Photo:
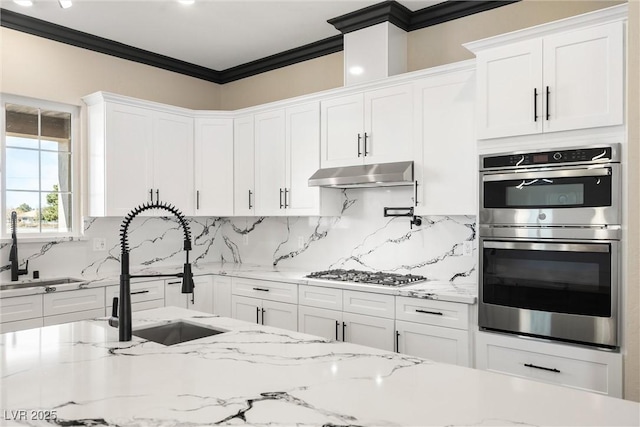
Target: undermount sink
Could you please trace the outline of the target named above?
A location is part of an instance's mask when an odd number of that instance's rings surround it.
[[[35,280],[26,282],[14,283],[0,284],[0,291],[4,290],[21,289],[25,288],[42,287],[49,287],[58,285],[71,284],[80,284],[85,282],[85,280],[67,277],[66,278],[62,278],[47,280]]]
[[[223,333],[228,331],[215,329],[182,321],[177,321],[169,323],[142,329],[134,330],[132,334],[138,337],[161,344],[168,346],[207,337]]]

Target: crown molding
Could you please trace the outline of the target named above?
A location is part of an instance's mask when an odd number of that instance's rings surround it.
[[[316,58],[343,50],[343,34],[387,21],[406,31],[411,31],[463,17],[516,2],[521,0],[498,1],[450,0],[413,12],[396,1],[391,0],[382,2],[327,21],[336,27],[342,34],[328,38],[234,67],[220,71],[197,65],[141,49],[8,10],[0,7],[0,26],[78,47],[159,68],[219,84],[224,84],[283,67]]]

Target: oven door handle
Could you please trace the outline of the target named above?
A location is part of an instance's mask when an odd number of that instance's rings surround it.
[[[502,249],[525,250],[550,251],[573,252],[605,253],[609,253],[611,250],[609,244],[603,244],[597,243],[593,244],[571,243],[549,243],[527,242],[516,242],[494,241],[484,241],[482,245],[484,249]]]
[[[593,168],[587,168],[560,170],[552,170],[528,172],[507,173],[493,174],[486,174],[482,176],[483,182],[518,180],[531,179],[558,178],[583,177],[589,177],[608,176],[612,173],[610,167],[597,167]]]

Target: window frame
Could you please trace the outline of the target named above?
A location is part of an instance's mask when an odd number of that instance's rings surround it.
[[[33,241],[42,240],[46,241],[63,238],[78,238],[82,236],[81,223],[81,183],[80,178],[81,170],[80,117],[81,111],[79,106],[10,94],[0,93],[0,129],[2,130],[0,138],[0,211],[2,215],[2,225],[0,229],[0,239],[9,239],[11,236],[5,226],[6,202],[7,191],[6,186],[6,104],[14,104],[44,110],[49,110],[67,113],[71,114],[70,145],[71,156],[70,160],[71,174],[71,218],[70,231],[60,232],[20,233],[18,237],[22,240]]]

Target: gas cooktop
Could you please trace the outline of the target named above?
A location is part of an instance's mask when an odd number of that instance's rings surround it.
[[[427,280],[425,276],[407,274],[406,275],[390,273],[354,270],[335,269],[310,273],[305,277],[315,279],[362,283],[390,286],[402,286]]]

